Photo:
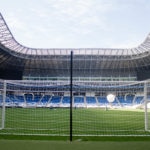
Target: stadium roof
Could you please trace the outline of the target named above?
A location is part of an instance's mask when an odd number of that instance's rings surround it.
[[[70,51],[74,51],[74,54],[77,55],[107,55],[112,56],[110,55],[117,56],[128,56],[132,58],[138,57],[140,54],[140,58],[142,54],[142,56],[149,55],[150,45],[150,33],[147,37],[143,43],[137,47],[133,48],[116,49],[104,48],[88,48],[70,49],[59,49],[53,48],[49,49],[35,48],[30,48],[22,45],[18,42],[16,41],[8,27],[6,23],[1,14],[0,15],[0,44],[4,46],[4,48],[11,51],[12,53],[29,55],[66,55],[70,54]]]
[[[70,59],[70,54],[72,50],[74,54],[74,69],[79,71],[88,70],[89,74],[93,75],[93,70],[124,70],[125,73],[127,70],[132,72],[143,69],[148,69],[149,71],[150,65],[150,33],[147,37],[143,43],[136,47],[127,49],[127,48],[118,49],[104,48],[97,48],[67,49],[63,48],[63,49],[52,48],[50,49],[34,48],[30,48],[22,45],[16,41],[8,27],[2,15],[0,13],[0,69],[7,70],[18,70],[22,71],[25,69],[39,70],[42,69],[53,71],[53,72],[57,70],[57,76],[59,73],[59,71],[63,72],[63,70],[69,70],[69,66],[68,63]],[[85,75],[88,72],[86,71]]]

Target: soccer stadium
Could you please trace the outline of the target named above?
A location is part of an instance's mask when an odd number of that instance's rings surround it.
[[[15,135],[36,135],[69,136],[71,129],[73,136],[150,136],[150,82],[150,35],[148,35],[144,42],[135,48],[122,49],[98,48],[64,49],[52,48],[54,49],[30,48],[25,46],[16,41],[2,15],[0,13],[0,134]],[[70,117],[71,119],[71,128],[70,127]]]

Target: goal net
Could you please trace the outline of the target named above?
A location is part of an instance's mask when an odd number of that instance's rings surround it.
[[[125,81],[113,82],[100,81],[96,82],[88,81],[75,81],[73,83],[73,102],[72,100],[73,108],[72,128],[74,136],[133,136],[149,136],[150,124],[150,81],[138,82],[129,82]],[[69,136],[70,130],[70,83],[67,81],[0,81],[0,134],[32,135],[54,135]]]

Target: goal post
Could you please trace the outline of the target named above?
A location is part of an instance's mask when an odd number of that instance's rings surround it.
[[[5,107],[6,93],[6,82],[1,80],[0,80],[0,129],[4,129],[5,127]]]
[[[5,127],[5,107],[6,93],[6,85],[7,87],[6,83],[7,85],[6,81],[4,81],[3,86],[4,87],[3,90],[2,97],[3,95],[2,108],[2,129],[6,128]]]
[[[150,110],[149,112],[150,106],[150,81],[148,80],[149,81],[145,81],[144,84],[144,105],[145,119],[145,131],[150,131],[150,126],[149,128],[150,122],[150,112],[149,114]]]
[[[108,81],[99,81],[95,82],[91,81],[81,81],[73,80],[72,87],[72,135],[75,136],[150,136],[150,97],[150,81],[132,82],[114,81],[116,82]],[[70,136],[70,81],[64,81],[9,81],[0,81],[0,130],[0,134],[31,135],[35,135]]]

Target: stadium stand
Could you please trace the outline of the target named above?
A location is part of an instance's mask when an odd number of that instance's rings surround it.
[[[70,89],[69,85],[70,75],[70,53],[73,52],[73,94],[77,93],[79,94],[73,96],[73,107],[104,107],[110,104],[106,98],[108,93],[115,92],[116,98],[110,105],[113,106],[119,107],[136,105],[143,103],[143,95],[140,90],[144,85],[137,87],[132,87],[134,95],[127,95],[129,91],[126,86],[116,87],[122,84],[131,84],[131,82],[139,82],[150,78],[150,63],[149,54],[150,33],[143,43],[137,47],[129,49],[124,48],[122,49],[96,48],[55,49],[30,48],[22,45],[18,42],[16,40],[9,29],[2,15],[0,13],[0,80],[1,78],[0,87],[1,91],[0,104],[2,106],[4,83],[4,81],[8,82],[6,86],[6,96],[5,105],[8,107],[69,107],[70,101],[70,97],[68,93]],[[99,95],[95,94],[99,92]],[[117,94],[123,94],[120,96]],[[92,94],[92,96],[88,96]]]

